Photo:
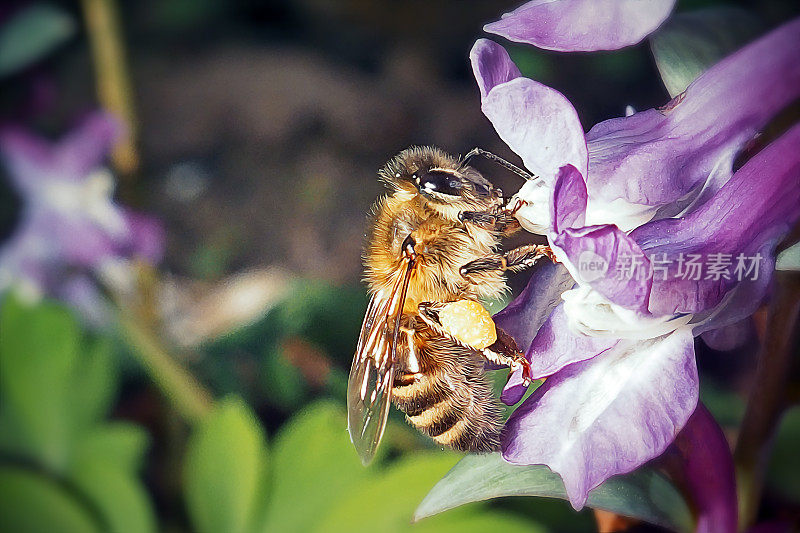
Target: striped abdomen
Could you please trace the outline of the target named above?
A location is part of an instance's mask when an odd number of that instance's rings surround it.
[[[502,427],[501,409],[484,375],[484,361],[480,356],[441,337],[430,337],[429,329],[427,335],[418,333],[414,336],[420,370],[413,379],[406,382],[399,375],[393,387],[392,398],[396,406],[406,414],[409,422],[438,443],[460,451],[485,452],[496,450],[499,446],[499,438]]]

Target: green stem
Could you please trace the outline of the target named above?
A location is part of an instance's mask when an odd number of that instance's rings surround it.
[[[162,391],[180,415],[190,423],[198,422],[210,412],[212,405],[212,396],[181,364],[170,355],[151,331],[127,311],[123,309],[120,313],[120,322],[121,330],[134,355],[140,362],[156,384]]]
[[[800,276],[793,272],[778,272],[776,274],[776,290],[769,308],[766,330],[760,351],[752,388],[736,445],[734,456],[736,466],[739,501],[740,531],[746,530],[756,519],[773,440],[786,404],[787,381],[792,360],[797,323],[800,316]]]

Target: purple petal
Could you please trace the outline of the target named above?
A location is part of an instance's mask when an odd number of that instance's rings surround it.
[[[543,378],[553,375],[570,364],[586,360],[610,351],[621,341],[610,337],[592,337],[573,332],[569,327],[563,304],[555,308],[541,327],[526,352],[526,357],[531,364],[531,372],[535,379]],[[522,368],[514,371],[502,391],[501,400],[508,405],[513,405],[521,399],[527,389],[522,383]]]
[[[165,234],[164,229],[159,220],[153,217],[125,209],[124,216],[129,230],[130,236],[128,250],[125,251],[127,255],[144,260],[152,264],[158,263],[163,256],[165,245]]]
[[[536,268],[522,293],[493,317],[496,325],[514,338],[518,346],[523,352],[527,351],[540,328],[555,307],[561,303],[561,294],[574,286],[574,281],[563,265],[547,262]]]
[[[570,164],[560,169],[555,181],[550,209],[553,231],[550,235],[550,241],[557,258],[565,263],[576,280],[589,285],[615,304],[632,309],[644,309],[650,292],[649,262],[637,244],[629,236],[614,225],[580,227],[584,223],[587,203],[587,193],[582,175]]]
[[[99,226],[93,221],[87,218],[71,218],[62,216],[58,213],[47,212],[38,216],[35,224],[39,233],[48,236],[50,246],[54,253],[53,259],[64,263],[65,266],[94,268],[107,258],[114,256],[119,243],[122,236],[116,235]]]
[[[576,510],[584,506],[588,492],[613,475],[629,472],[663,452],[687,421],[697,405],[698,382],[694,356],[693,338],[688,329],[680,329],[669,335],[654,340],[621,342],[615,349],[586,361],[570,365],[544,382],[509,418],[502,442],[502,452],[505,459],[513,464],[545,464],[562,477],[571,503]]]
[[[565,261],[574,277],[579,281],[592,287],[613,303],[629,309],[645,310],[650,292],[651,278],[649,261],[637,244],[631,237],[613,225],[602,225],[577,228],[568,228],[551,238],[551,243],[558,259]]]
[[[750,316],[741,321],[702,333],[701,337],[705,344],[710,348],[717,351],[731,351],[743,345],[755,335],[754,325]]]
[[[531,364],[531,371],[535,379],[551,376],[570,364],[586,360],[609,351],[620,343],[620,339],[608,337],[592,337],[573,332],[568,326],[563,304],[560,304],[552,313],[539,330],[530,347],[526,353],[526,357]]]
[[[507,405],[513,405],[521,400],[528,388],[528,386],[524,382],[521,369],[517,369],[510,375],[508,380],[501,393],[501,401]]]
[[[672,10],[675,0],[533,0],[510,13],[504,14],[501,20],[484,26],[485,31],[499,35],[513,41],[526,43],[545,49],[570,52],[579,51],[614,50],[638,43],[662,24]]]
[[[50,277],[48,271],[50,257],[53,252],[31,222],[27,219],[23,218],[14,234],[0,246],[0,291],[5,290],[8,286],[22,281],[39,290],[46,289]]]
[[[82,178],[101,165],[121,133],[122,129],[121,123],[108,114],[100,112],[96,112],[89,115],[58,144],[56,155],[60,168],[61,173],[71,175],[78,179]]]
[[[716,306],[741,277],[742,272],[736,273],[739,257],[762,257],[760,267],[771,261],[775,245],[786,235],[800,216],[800,141],[800,125],[796,125],[749,160],[710,200],[685,217],[655,221],[637,228],[630,235],[651,258],[657,255],[672,261],[665,276],[655,276],[648,309],[655,314],[667,314],[677,312],[699,312]],[[722,276],[709,278],[708,273],[701,273],[701,279],[684,279],[679,273],[681,255],[697,254],[704,258],[721,253],[726,255],[728,279]]]
[[[695,314],[692,325],[695,336],[702,335],[713,330],[736,324],[748,318],[760,306],[767,295],[770,287],[771,276],[774,269],[774,258],[768,257],[768,250],[764,249],[763,253],[759,252],[763,257],[767,257],[762,263],[756,279],[747,279],[740,282],[728,293],[722,303],[716,307],[706,312]]]
[[[0,154],[10,180],[18,192],[25,197],[29,196],[46,180],[50,178],[51,169],[56,166],[51,145],[42,139],[30,135],[27,131],[14,127],[8,127],[0,131]]]
[[[553,200],[550,206],[553,231],[557,233],[568,228],[579,227],[584,225],[588,197],[585,183],[583,177],[573,165],[566,165],[559,170],[553,190]]]
[[[587,182],[590,197],[607,201],[623,198],[632,203],[655,206],[669,204],[685,196],[707,180],[712,171],[720,176],[715,179],[723,184],[730,175],[734,157],[774,115],[800,96],[800,61],[796,52],[800,47],[800,18],[788,23],[721,61],[704,73],[664,109],[646,111],[627,117],[608,120],[593,127],[586,137],[589,147],[589,171]]]
[[[738,525],[738,507],[733,459],[728,443],[722,430],[711,415],[703,405],[698,406],[675,441],[671,454],[677,455],[680,469],[679,477],[691,496],[697,516],[697,533],[736,533]]]
[[[118,135],[120,129],[117,122],[108,115],[99,112],[90,114],[78,127],[57,143],[52,143],[29,133],[25,130],[15,127],[8,127],[0,131],[0,154],[8,171],[8,175],[20,193],[26,196],[34,196],[45,182],[58,181],[79,181],[101,165]]]
[[[519,69],[513,62],[505,49],[492,41],[485,39],[479,39],[474,44],[469,55],[474,75],[479,88],[482,99],[496,86],[521,76]]]
[[[542,84],[523,77],[513,77],[517,73],[504,49],[493,41],[481,40],[474,45],[471,55],[474,73],[482,95],[482,110],[492,123],[502,140],[522,158],[528,170],[546,179],[553,179],[560,167],[566,164],[572,164],[585,176],[588,158],[584,134],[576,111],[567,99],[559,92]]]

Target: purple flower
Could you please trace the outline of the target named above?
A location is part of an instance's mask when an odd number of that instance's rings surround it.
[[[14,285],[32,297],[47,295],[66,298],[91,315],[90,306],[102,299],[90,277],[102,276],[115,271],[132,259],[155,262],[161,257],[163,237],[160,225],[146,217],[123,209],[112,200],[114,184],[113,175],[101,165],[118,134],[118,124],[108,116],[97,113],[89,116],[75,129],[57,143],[52,143],[32,135],[20,128],[8,127],[0,130],[0,155],[12,185],[22,200],[21,217],[15,232],[0,250],[0,291]]]
[[[663,463],[671,477],[681,486],[690,498],[697,516],[697,533],[736,533],[738,525],[738,506],[733,458],[728,443],[722,430],[708,411],[703,405],[699,405],[668,450],[659,461]]]
[[[486,25],[484,30],[501,36],[513,41],[531,44],[541,48],[559,51],[582,51],[613,50],[638,43],[662,24],[673,8],[675,0],[532,0],[510,13],[504,14],[500,20]]]
[[[794,20],[729,56],[701,75],[687,90],[660,109],[652,109],[599,123],[584,135],[575,110],[565,97],[553,89],[522,76],[503,48],[494,42],[483,39],[476,42],[470,54],[473,70],[481,92],[482,109],[500,136],[523,160],[527,168],[542,179],[527,182],[519,194],[529,202],[519,213],[521,221],[530,231],[546,234],[549,225],[547,209],[556,172],[563,165],[572,164],[586,179],[589,196],[586,224],[614,223],[626,232],[657,216],[673,216],[710,195],[731,177],[734,159],[773,116],[800,96],[800,65],[794,52],[800,45],[800,20]]]
[[[525,323],[526,307],[539,279],[512,304],[517,311],[497,315],[498,325],[520,337],[535,376],[548,378],[510,417],[502,446],[505,459],[515,464],[546,464],[563,478],[571,502],[576,509],[585,503],[587,492],[612,475],[628,472],[663,452],[686,423],[697,405],[698,379],[694,356],[694,336],[738,322],[750,315],[765,295],[774,265],[775,246],[800,216],[800,126],[793,127],[734,172],[733,160],[777,112],[800,96],[800,64],[794,51],[800,47],[800,21],[796,19],[737,52],[708,70],[667,106],[603,122],[584,135],[573,107],[560,93],[521,75],[503,49],[491,41],[479,40],[470,54],[482,99],[482,109],[500,135],[538,178],[525,184],[514,199],[522,205],[516,215],[527,230],[547,235],[555,254],[577,282],[542,326]],[[519,400],[525,390],[517,376],[512,377],[502,396],[508,404]]]

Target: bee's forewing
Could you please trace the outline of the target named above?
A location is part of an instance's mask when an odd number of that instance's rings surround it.
[[[375,365],[373,360],[367,358],[363,360],[363,364],[356,366],[356,359],[348,381],[348,428],[351,439],[364,465],[369,464],[373,458],[383,435],[387,419],[391,396],[391,387],[394,372],[392,366],[382,372]]]
[[[378,294],[374,294],[369,303],[362,326],[356,352],[351,367],[348,383],[347,399],[348,409],[348,430],[352,441],[364,465],[372,461],[383,434],[389,409],[393,375],[392,354],[387,352],[390,348],[389,335],[389,311],[391,298],[385,298]]]
[[[352,441],[364,465],[369,464],[373,458],[383,435],[388,415],[394,376],[394,364],[396,353],[398,318],[404,306],[406,291],[413,267],[413,262],[409,262],[405,275],[399,276],[389,295],[380,292],[373,294],[368,306],[362,326],[356,352],[352,363],[348,381],[347,401],[348,405],[348,430]]]

